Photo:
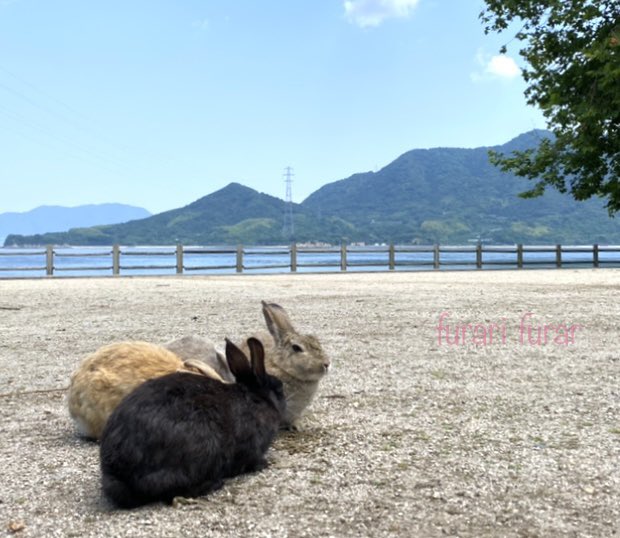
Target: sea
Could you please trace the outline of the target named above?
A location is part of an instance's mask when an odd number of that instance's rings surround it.
[[[55,247],[52,265],[53,277],[92,277],[113,276],[112,247]],[[176,246],[121,247],[119,260],[119,272],[120,276],[169,275],[177,274],[177,257]],[[234,274],[238,272],[239,263],[237,247],[184,247],[182,266],[182,274]],[[0,249],[0,278],[46,278],[48,274],[45,248],[26,248],[4,247]],[[291,254],[288,246],[264,247],[244,247],[240,266],[243,273],[262,274],[291,272]],[[296,259],[296,271],[300,273],[341,272],[342,268],[340,247],[298,248]],[[387,246],[347,246],[346,270],[355,272],[386,271],[390,270],[390,254]],[[395,271],[414,271],[435,270],[432,247],[398,246],[394,254],[393,265]],[[441,246],[439,270],[477,270],[476,246]],[[517,255],[515,245],[501,246],[483,245],[482,270],[517,269]],[[525,269],[557,267],[555,246],[524,247],[523,264]],[[562,268],[593,267],[592,245],[562,247]],[[599,249],[599,267],[620,267],[620,246],[606,246]]]

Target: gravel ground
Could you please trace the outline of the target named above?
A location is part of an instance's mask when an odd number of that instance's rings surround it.
[[[40,537],[295,536],[373,537],[390,536],[610,536],[620,534],[620,355],[618,348],[620,309],[620,270],[567,270],[189,277],[139,277],[0,281],[0,469],[0,536]],[[114,510],[101,495],[97,444],[77,438],[65,402],[69,376],[82,358],[99,346],[128,338],[162,342],[187,334],[205,335],[221,345],[225,336],[235,339],[263,326],[260,299],[282,303],[300,330],[318,335],[334,364],[298,433],[282,433],[269,453],[269,469],[228,481],[222,490],[191,504],[174,507],[158,504],[131,511]],[[455,326],[464,326],[465,342],[454,343]],[[448,327],[438,341],[439,322]]]

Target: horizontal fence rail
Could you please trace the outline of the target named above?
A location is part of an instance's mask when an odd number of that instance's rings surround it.
[[[292,244],[288,246],[178,246],[145,247],[132,247],[116,245],[105,247],[66,247],[24,248],[10,247],[0,248],[0,277],[44,276],[65,275],[70,276],[141,275],[150,274],[315,272],[336,271],[375,271],[465,269],[508,269],[586,267],[620,267],[620,245],[527,246],[521,245],[478,245],[455,246],[429,245],[398,245],[364,246],[343,244],[339,246],[311,246]]]

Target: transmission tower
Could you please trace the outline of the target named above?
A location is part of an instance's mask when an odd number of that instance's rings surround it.
[[[294,237],[293,203],[292,200],[292,182],[293,172],[291,166],[286,166],[284,173],[284,179],[286,187],[285,204],[283,223],[283,236],[288,239],[292,240]]]

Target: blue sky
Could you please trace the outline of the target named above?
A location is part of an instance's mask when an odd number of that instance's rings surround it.
[[[526,105],[519,68],[518,43],[510,42],[507,57],[498,56],[499,48],[513,36],[484,35],[478,15],[484,4],[478,0],[234,0],[0,0],[0,212],[29,210],[40,205],[79,205],[89,203],[118,202],[141,206],[155,213],[182,206],[235,181],[283,199],[285,166],[294,168],[293,199],[298,202],[322,185],[359,172],[379,169],[410,149],[436,147],[474,147],[501,144],[523,132],[545,126],[540,112]]]

